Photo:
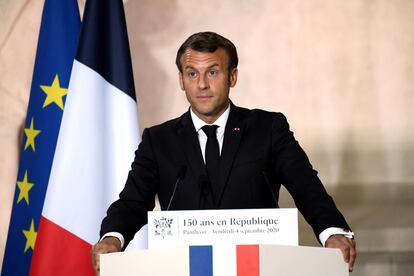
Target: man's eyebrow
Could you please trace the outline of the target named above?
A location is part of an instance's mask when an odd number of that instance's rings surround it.
[[[212,65],[207,67],[208,68],[210,69],[214,67],[220,67],[220,65],[216,63]]]
[[[186,65],[184,69],[186,70],[189,69],[196,69],[192,66],[188,65]]]
[[[219,67],[221,66],[217,63],[213,64],[209,66],[205,67],[208,69],[210,69],[214,67]],[[189,69],[196,70],[193,66],[189,65],[187,65],[183,68],[186,70]]]

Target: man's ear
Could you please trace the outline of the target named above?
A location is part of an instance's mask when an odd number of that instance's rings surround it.
[[[181,72],[179,72],[178,77],[179,77],[179,81],[181,89],[182,90],[184,91],[185,89],[184,90],[183,76]]]
[[[234,68],[231,73],[230,76],[230,87],[234,87],[236,85],[237,81],[238,73],[238,69],[236,68]]]

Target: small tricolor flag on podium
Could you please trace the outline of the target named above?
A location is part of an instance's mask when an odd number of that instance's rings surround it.
[[[230,258],[227,260],[227,264],[222,262],[222,266],[227,266],[214,269],[213,262],[213,246],[189,246],[189,276],[204,276],[223,275],[232,276],[230,275],[239,276],[260,276],[260,268],[259,245],[238,245],[236,248],[236,262],[234,263]],[[231,254],[227,254],[234,247],[230,246],[225,249],[221,248],[226,255],[233,255]],[[212,274],[215,269],[216,273]]]

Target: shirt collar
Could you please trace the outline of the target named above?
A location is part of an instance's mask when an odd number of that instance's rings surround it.
[[[227,108],[219,118],[213,123],[211,125],[217,125],[219,128],[224,130],[229,116],[230,110],[230,103]],[[192,108],[190,108],[190,112],[191,118],[197,132],[204,126],[206,125],[210,125],[211,124],[208,124],[202,120],[193,112]]]

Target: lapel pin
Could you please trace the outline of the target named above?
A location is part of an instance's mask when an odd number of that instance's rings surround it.
[[[240,131],[240,128],[239,127],[235,127],[234,130],[235,131]]]

